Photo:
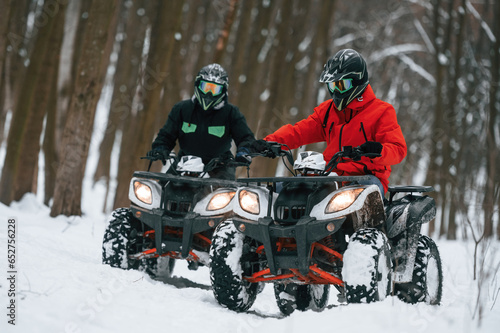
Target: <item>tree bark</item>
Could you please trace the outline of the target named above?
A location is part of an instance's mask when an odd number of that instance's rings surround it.
[[[496,40],[494,44],[493,51],[490,51],[491,57],[491,71],[492,77],[489,94],[489,110],[488,118],[486,122],[486,180],[483,207],[484,213],[485,237],[492,237],[494,234],[493,223],[495,211],[495,203],[498,203],[500,180],[498,166],[499,157],[498,146],[495,137],[495,133],[498,128],[498,123],[497,119],[499,115],[498,103],[500,102],[500,52],[498,51],[500,47],[500,24],[498,18],[500,11],[500,4],[495,1],[494,8],[495,15],[494,24],[494,29]],[[500,219],[497,228],[497,235],[500,239]],[[500,205],[497,209],[500,209]]]
[[[93,126],[97,103],[99,99],[109,60],[116,24],[118,9],[118,0],[111,1],[100,1],[92,0],[81,44],[81,55],[78,62],[74,93],[68,113],[62,139],[62,156],[64,156],[58,168],[54,196],[54,200],[50,215],[55,216],[62,214],[67,216],[74,215],[81,215],[81,204],[82,186]]]
[[[238,0],[229,0],[229,6],[224,26],[222,30],[220,31],[213,60],[214,63],[221,63],[225,50],[231,29],[232,25],[233,25],[237,10]]]
[[[114,83],[107,126],[99,150],[99,160],[94,175],[94,182],[104,179],[109,187],[111,155],[115,141],[117,130],[122,131],[124,122],[130,115],[134,97],[138,82],[140,65],[142,60],[142,54],[146,30],[148,23],[143,21],[148,19],[146,16],[138,14],[140,9],[144,7],[144,1],[135,1],[128,12],[124,21],[125,27],[124,32],[125,38],[121,43],[120,51],[118,57],[114,79]]]
[[[172,55],[172,45],[175,43],[174,34],[178,28],[182,12],[182,2],[176,0],[173,4],[159,1],[158,13],[151,31],[150,51],[149,51],[142,89],[143,97],[142,101],[143,109],[139,111],[134,122],[138,127],[133,132],[133,144],[126,149],[122,149],[120,157],[117,188],[114,207],[122,207],[129,204],[128,195],[128,189],[130,178],[135,170],[139,170],[143,162],[138,158],[151,149],[151,144],[155,134],[153,131],[156,113],[160,105],[162,91],[164,86],[163,82],[167,75],[167,71]],[[132,163],[122,163],[130,159]]]
[[[4,136],[4,128],[7,110],[4,106],[5,97],[4,88],[5,88],[4,81],[5,80],[4,73],[5,62],[7,50],[6,49],[7,31],[11,7],[11,0],[0,0],[0,146],[3,142]]]
[[[8,5],[10,10],[8,17],[6,11],[3,18],[8,18],[6,31],[5,30],[4,48],[0,50],[4,57],[2,67],[3,68],[0,83],[0,124],[4,124],[8,110],[15,110],[15,102],[18,100],[16,94],[20,91],[19,87],[22,82],[26,68],[23,64],[26,59],[24,46],[26,41],[26,26],[29,4],[29,0],[23,0],[15,1],[11,0]],[[0,128],[0,143],[5,136],[3,125]]]
[[[35,49],[36,57],[42,57],[43,61],[38,78],[33,78],[37,83],[36,88],[29,113],[27,126],[25,134],[21,139],[22,164],[20,162],[16,174],[15,185],[14,200],[19,200],[25,193],[30,192],[37,193],[35,188],[38,174],[38,159],[40,148],[40,137],[43,126],[43,121],[49,107],[54,107],[57,100],[57,80],[61,46],[63,37],[66,5],[57,5],[57,2],[45,2],[50,6],[47,10],[52,10],[48,13],[44,7],[42,14],[54,15],[52,27],[48,41],[47,49],[44,55]],[[53,7],[54,3],[58,6]]]
[[[9,132],[7,150],[0,185],[0,201],[7,204],[14,200],[20,200],[23,194],[32,190],[33,178],[38,163],[39,141],[43,123],[47,91],[43,90],[47,78],[41,76],[49,74],[54,67],[46,68],[44,61],[49,48],[49,41],[57,20],[64,19],[64,7],[58,6],[54,9],[50,3],[46,2],[40,15],[46,20],[46,24],[39,28],[35,44],[36,57],[32,57],[26,73],[13,116],[11,127]]]

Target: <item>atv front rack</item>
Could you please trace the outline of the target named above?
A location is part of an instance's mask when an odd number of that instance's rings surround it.
[[[230,180],[214,178],[202,178],[182,176],[164,173],[151,172],[141,171],[137,171],[133,173],[133,177],[141,178],[158,180],[159,181],[166,182],[170,181],[178,183],[194,184],[205,185],[210,185],[220,187],[236,187],[240,185],[234,181]]]
[[[294,177],[271,177],[239,178],[236,180],[237,182],[250,184],[251,183],[263,184],[280,183],[285,183],[298,182],[302,183],[307,182],[324,183],[341,182],[339,183],[348,182],[353,182],[369,180],[372,178],[366,175],[362,175],[360,176],[316,176]]]

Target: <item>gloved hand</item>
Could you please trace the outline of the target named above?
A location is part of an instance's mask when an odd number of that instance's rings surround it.
[[[250,154],[250,150],[246,147],[239,147],[235,158],[236,162],[244,163],[248,165],[250,165],[252,161],[252,157],[248,154]]]
[[[373,141],[367,141],[360,146],[360,149],[365,153],[381,154],[382,150],[383,147],[381,143]]]
[[[167,158],[168,159],[170,154],[170,150],[162,149],[153,149],[148,152],[146,156],[153,158],[155,160],[161,160],[163,165],[167,164],[166,163]]]
[[[258,153],[260,154],[265,153],[265,157],[275,158],[276,154],[271,150],[272,145],[271,143],[261,139],[262,140],[257,140],[252,143],[250,148],[252,152]]]

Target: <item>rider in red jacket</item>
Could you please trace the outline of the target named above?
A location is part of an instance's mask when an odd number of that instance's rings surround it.
[[[382,156],[373,158],[363,157],[358,161],[347,160],[343,163],[339,163],[335,172],[340,175],[372,175],[376,177],[372,183],[383,186],[383,194],[387,190],[389,182],[388,178],[391,172],[391,166],[400,163],[406,155],[407,148],[401,129],[398,124],[395,110],[390,104],[377,99],[369,83],[365,62],[359,53],[353,50],[347,49],[339,51],[334,57],[329,59],[320,78],[320,82],[326,83],[332,98],[320,104],[309,117],[293,125],[285,125],[273,133],[265,137],[264,140],[286,144],[291,150],[303,145],[327,141],[327,146],[324,152],[324,158],[327,163],[335,153],[341,150],[343,146],[361,147],[366,153],[378,153]],[[256,150],[265,149],[266,143],[260,140],[255,143]]]

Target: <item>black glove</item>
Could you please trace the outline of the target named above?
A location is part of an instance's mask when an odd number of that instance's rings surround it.
[[[246,147],[240,147],[238,150],[235,158],[236,162],[243,163],[250,165],[252,160],[252,158],[250,155],[250,150]]]
[[[166,163],[166,160],[169,158],[170,154],[170,150],[162,149],[152,149],[154,150],[150,150],[147,154],[147,157],[150,157],[154,159],[152,160],[161,160],[163,165],[167,164]]]
[[[382,150],[383,147],[381,143],[372,141],[367,141],[360,146],[360,148],[364,153],[381,154]]]
[[[271,149],[272,145],[271,143],[261,139],[262,140],[257,140],[252,143],[250,147],[250,150],[255,153],[262,154],[267,157],[275,158],[276,154]]]

